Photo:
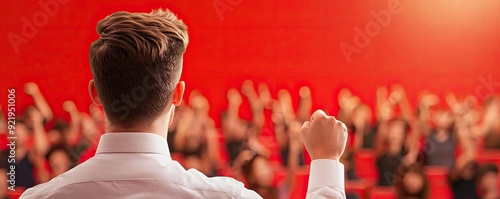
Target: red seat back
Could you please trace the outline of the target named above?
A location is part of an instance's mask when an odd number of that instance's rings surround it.
[[[430,198],[441,198],[443,199],[452,198],[452,193],[450,189],[448,175],[449,171],[446,167],[434,166],[427,166],[424,171],[428,181],[430,190]]]
[[[395,190],[391,187],[374,187],[370,192],[370,199],[396,199],[397,197]]]
[[[372,150],[360,150],[356,152],[355,151],[354,158],[355,170],[358,177],[359,177],[365,180],[369,183],[373,184],[377,181],[378,177],[375,161],[376,159],[376,153]]]

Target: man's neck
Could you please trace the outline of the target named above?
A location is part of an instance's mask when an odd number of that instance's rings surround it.
[[[161,117],[149,125],[144,125],[128,128],[127,128],[117,125],[112,124],[108,121],[106,121],[105,126],[105,133],[119,133],[126,132],[149,133],[156,134],[166,138],[167,134],[168,126],[168,122],[170,121],[166,120],[163,123]]]

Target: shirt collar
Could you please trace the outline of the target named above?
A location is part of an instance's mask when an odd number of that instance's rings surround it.
[[[106,133],[101,136],[97,149],[96,154],[113,153],[144,153],[161,154],[170,157],[170,154],[166,139],[157,134],[149,133],[124,132],[122,133]]]

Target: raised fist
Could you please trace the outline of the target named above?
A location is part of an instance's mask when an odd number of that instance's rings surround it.
[[[305,146],[312,159],[312,160],[319,159],[330,159],[338,161],[344,152],[347,140],[347,129],[345,125],[332,116],[327,116],[322,110],[318,110],[314,112],[309,121],[304,122],[301,129],[301,136]]]

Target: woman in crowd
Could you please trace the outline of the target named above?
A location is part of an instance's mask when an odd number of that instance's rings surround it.
[[[283,162],[283,166],[288,166],[291,158],[296,159],[298,165],[304,165],[302,150],[299,150],[292,152],[290,147],[291,139],[295,132],[295,128],[300,125],[310,117],[312,106],[311,90],[307,87],[302,87],[299,91],[299,106],[296,114],[295,113],[290,93],[286,90],[280,90],[278,94],[278,99],[273,102],[272,118],[275,128],[275,136],[281,150],[281,157]]]
[[[372,109],[349,90],[343,88],[338,95],[339,111],[337,117],[348,126],[353,144],[347,148],[341,160],[345,166],[347,180],[356,180],[354,159],[357,149],[375,150],[379,179],[377,186],[394,186],[399,198],[429,198],[429,185],[423,171],[426,166],[444,166],[449,168],[450,186],[456,198],[498,198],[498,168],[492,164],[480,165],[476,161],[479,148],[500,149],[500,100],[495,96],[486,97],[481,110],[477,99],[471,96],[458,100],[452,93],[445,98],[449,108],[435,108],[439,102],[438,96],[427,93],[420,96],[414,115],[404,90],[401,86],[393,86],[390,90],[382,87],[376,90],[375,121],[372,121]],[[231,88],[227,93],[228,109],[222,114],[221,125],[232,166],[232,174],[244,181],[265,198],[287,197],[294,186],[294,175],[304,162],[303,145],[299,136],[301,124],[310,117],[313,104],[311,90],[303,86],[299,91],[299,105],[295,112],[292,94],[286,90],[279,90],[276,99],[272,99],[269,89],[265,84],[259,84],[257,91],[251,81],[245,81],[240,91]],[[16,186],[22,189],[47,181],[94,155],[99,138],[103,131],[104,115],[99,107],[91,105],[87,113],[80,112],[73,101],[65,101],[61,107],[69,116],[69,122],[59,119],[54,122],[52,111],[36,84],[27,82],[24,92],[33,98],[34,105],[27,108],[21,120],[16,121]],[[168,141],[170,150],[183,155],[182,165],[187,168],[195,168],[212,177],[228,163],[220,161],[217,131],[214,122],[209,116],[209,100],[197,91],[192,91],[187,104],[176,108],[175,115],[169,130]],[[268,127],[273,127],[275,141],[280,150],[272,151],[263,143],[264,133]],[[240,118],[239,113],[243,100],[242,96],[247,98],[251,113],[251,118],[248,122]],[[7,126],[4,115],[0,116],[0,130],[5,143]],[[286,170],[285,183],[278,183],[278,172]],[[282,164],[278,166],[273,158],[281,155]],[[10,167],[6,164],[0,166],[0,171],[5,171]],[[0,191],[0,197],[6,195]]]
[[[217,150],[219,148],[214,121],[209,116],[209,106],[208,101],[202,94],[197,91],[192,91],[189,97],[190,108],[185,107],[176,127],[176,132],[173,138],[173,144],[174,148],[183,154],[183,166],[187,168],[195,168],[208,176],[215,176],[220,166],[218,161],[220,158]]]
[[[402,165],[398,170],[397,175],[395,179],[395,188],[399,199],[429,199],[429,184],[424,172],[421,164],[411,164],[409,165]]]

